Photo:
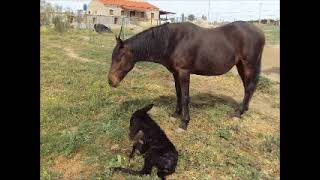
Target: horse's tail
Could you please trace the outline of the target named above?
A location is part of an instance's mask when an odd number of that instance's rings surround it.
[[[254,81],[257,83],[259,80],[260,75],[261,71],[261,61],[264,48],[265,42],[264,36],[263,39],[259,54],[257,58],[256,71],[257,69],[256,74],[257,75],[253,77],[255,77]]]

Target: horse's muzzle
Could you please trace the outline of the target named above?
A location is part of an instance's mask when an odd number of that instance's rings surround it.
[[[109,79],[108,82],[111,87],[115,87],[114,88],[118,86],[118,83],[114,83],[113,81]]]
[[[118,81],[115,77],[109,75],[108,78],[108,82],[111,87],[117,87],[119,83],[119,79]]]

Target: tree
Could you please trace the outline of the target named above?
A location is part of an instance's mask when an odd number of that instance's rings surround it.
[[[53,6],[49,3],[45,2],[47,1],[41,0],[40,3],[40,15],[41,13],[40,20],[40,24],[43,25],[48,25],[50,23],[51,15],[51,14],[54,10]]]
[[[184,13],[182,13],[181,18],[182,20],[180,21],[184,22],[185,20]]]
[[[208,18],[204,15],[203,14],[201,18],[206,21],[207,19]]]
[[[62,6],[56,5],[55,4],[55,8],[54,6],[56,12],[62,12]]]
[[[187,19],[190,21],[194,21],[195,20],[195,16],[192,14],[190,14]]]

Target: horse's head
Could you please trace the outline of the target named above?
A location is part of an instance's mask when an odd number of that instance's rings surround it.
[[[131,115],[129,130],[129,137],[130,139],[134,139],[134,138],[140,130],[144,133],[142,127],[143,129],[143,125],[145,122],[145,120],[147,117],[148,116],[147,113],[153,106],[153,104],[150,104],[146,106],[145,107],[134,112],[132,116]]]
[[[121,81],[126,75],[134,66],[134,62],[133,55],[131,51],[126,44],[126,43],[121,40],[120,37],[116,37],[117,43],[113,51],[112,56],[112,61],[108,76],[108,80],[111,87],[117,87]]]

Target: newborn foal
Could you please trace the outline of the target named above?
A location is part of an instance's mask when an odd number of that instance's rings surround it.
[[[144,166],[142,170],[136,171],[129,169],[118,167],[113,169],[116,171],[120,171],[125,172],[131,174],[141,175],[146,174],[150,174],[154,165],[157,169],[157,175],[163,180],[165,180],[165,176],[169,175],[175,172],[176,167],[178,159],[178,153],[173,145],[161,129],[150,117],[147,113],[153,106],[153,104],[149,105],[136,111],[132,116],[130,120],[129,137],[132,141],[141,130],[143,134],[143,137],[141,137],[134,143],[132,151],[129,157],[130,160],[133,156],[136,149],[142,154],[144,154]]]

